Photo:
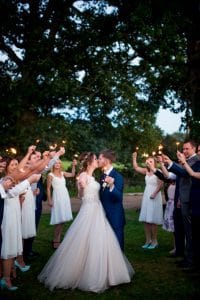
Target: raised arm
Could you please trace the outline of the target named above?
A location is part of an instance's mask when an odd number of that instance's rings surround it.
[[[30,145],[32,146],[29,146],[26,154],[21,160],[18,165],[18,169],[23,172],[24,172],[25,169],[27,165],[30,155],[35,151],[36,147],[35,145]]]
[[[47,198],[48,204],[49,206],[53,206],[52,197],[51,189],[52,187],[52,176],[49,174],[48,173],[47,180]]]
[[[59,158],[61,156],[65,153],[65,149],[64,147],[60,147],[59,151],[55,152],[54,150],[54,152],[50,152],[50,156],[51,158],[48,163],[48,166],[47,164],[42,172],[43,174],[47,172],[52,168],[55,163]]]
[[[180,152],[177,152],[177,156],[179,160],[183,166],[190,176],[194,177],[195,178],[200,179],[200,172],[196,172],[192,170],[192,169],[187,162],[184,155]]]
[[[134,152],[132,155],[132,159],[133,169],[137,172],[141,174],[146,175],[147,169],[142,167],[139,167],[137,163],[137,152]]]
[[[77,161],[75,158],[72,162],[72,168],[71,172],[65,172],[63,173],[65,177],[74,177],[75,175],[76,168],[77,162]]]

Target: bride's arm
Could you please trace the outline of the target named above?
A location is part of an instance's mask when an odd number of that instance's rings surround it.
[[[81,199],[83,197],[83,193],[85,188],[87,184],[87,176],[85,172],[81,173],[79,176],[77,186],[78,184],[78,197]]]

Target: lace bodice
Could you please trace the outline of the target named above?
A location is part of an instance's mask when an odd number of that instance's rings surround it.
[[[87,181],[86,187],[84,189],[82,200],[83,203],[90,202],[94,202],[96,203],[100,201],[99,195],[100,185],[95,179],[93,176],[90,176],[85,173],[84,176],[88,177],[87,178],[86,183]]]

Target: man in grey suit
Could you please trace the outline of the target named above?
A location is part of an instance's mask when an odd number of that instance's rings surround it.
[[[181,165],[171,161],[168,157],[165,157],[165,161],[168,165],[168,170],[176,174],[179,178],[179,197],[181,209],[181,212],[183,220],[185,234],[186,246],[186,253],[184,261],[179,264],[179,266],[185,269],[191,268],[193,263],[192,237],[191,214],[190,192],[191,188],[191,179],[189,175],[186,171]],[[200,158],[196,153],[196,146],[193,140],[189,140],[184,142],[183,147],[183,153],[186,159],[188,164],[192,167]]]

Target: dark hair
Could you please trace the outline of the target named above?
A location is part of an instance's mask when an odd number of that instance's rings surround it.
[[[114,151],[110,149],[104,149],[106,150],[102,150],[100,153],[100,155],[101,155],[112,162],[112,163],[116,161],[116,155]]]
[[[81,154],[80,153],[79,159],[78,159],[80,163],[80,169],[79,174],[87,170],[88,164],[89,166],[92,162],[95,155],[95,153],[91,152],[85,152]]]
[[[188,143],[192,144],[190,145],[194,147],[195,148],[196,148],[196,144],[195,141],[191,139],[188,139],[184,141],[184,144]]]
[[[33,155],[36,155],[36,151],[34,151],[31,153],[30,154],[28,158],[29,161]]]
[[[5,169],[6,173],[7,173],[9,165],[10,165],[11,161],[15,160],[19,161],[18,158],[14,157],[6,156],[4,161],[6,162],[6,166]]]

